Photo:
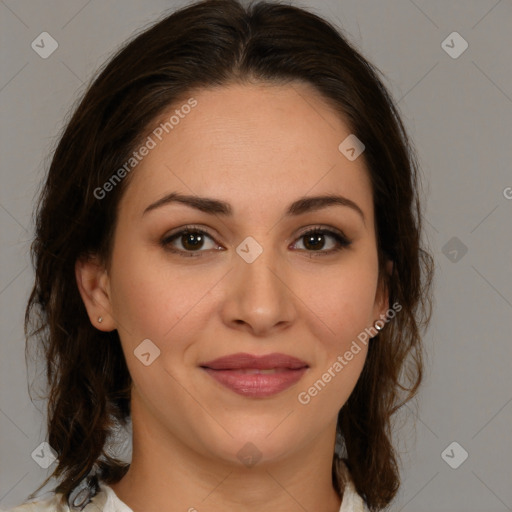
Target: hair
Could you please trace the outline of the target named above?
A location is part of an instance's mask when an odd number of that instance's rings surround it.
[[[367,358],[358,382],[338,415],[337,434],[343,437],[344,460],[357,490],[371,511],[380,510],[392,501],[400,486],[398,450],[393,446],[391,422],[393,414],[416,395],[424,373],[424,353],[421,330],[431,322],[433,259],[420,240],[422,234],[419,165],[396,106],[379,77],[379,70],[367,61],[333,24],[301,8],[263,1],[244,7],[236,0],[202,0],[165,16],[133,37],[97,72],[68,121],[58,141],[35,210],[35,236],[30,249],[36,277],[25,312],[25,335],[29,354],[29,339],[33,337],[45,363],[48,442],[59,457],[54,472],[37,490],[54,477],[59,481],[54,490],[69,499],[72,490],[94,470],[107,485],[119,481],[130,466],[108,451],[107,442],[116,425],[126,425],[130,418],[130,378],[117,331],[103,332],[92,326],[76,284],[75,265],[79,258],[96,255],[109,267],[119,201],[131,178],[131,173],[99,201],[95,194],[127,160],[165,112],[195,90],[238,83],[292,84],[299,82],[310,84],[339,114],[365,146],[364,157],[371,182],[374,205],[379,266],[379,283],[387,283],[390,304],[398,302],[403,308],[369,344]],[[344,484],[343,472],[333,455],[332,477],[334,489],[341,495]],[[388,258],[394,263],[391,275],[384,268]]]

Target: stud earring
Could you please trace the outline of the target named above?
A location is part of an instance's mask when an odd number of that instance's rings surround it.
[[[99,317],[98,318],[98,322],[101,323],[103,319],[101,316]]]
[[[372,339],[379,335],[383,328],[384,330],[384,325],[380,325],[378,322],[380,321],[378,319],[377,321],[373,323],[373,327],[377,332],[378,333],[374,336],[372,336]]]
[[[382,330],[384,326],[385,325],[380,325],[378,322],[380,321],[376,321],[373,325],[374,329],[378,331],[376,335],[374,336],[372,336],[372,338],[376,337]]]

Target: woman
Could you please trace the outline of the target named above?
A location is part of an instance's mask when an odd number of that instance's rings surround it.
[[[400,485],[397,454],[391,440],[391,419],[395,411],[414,396],[423,377],[421,330],[430,320],[432,257],[422,248],[418,172],[411,145],[394,104],[373,67],[329,23],[299,8],[262,1],[246,9],[234,0],[208,0],[178,10],[132,40],[106,65],[85,95],[68,124],[55,151],[38,207],[36,237],[32,247],[37,278],[26,311],[27,336],[36,340],[46,362],[48,378],[48,442],[58,458],[53,475],[59,482],[51,497],[13,510],[157,511],[294,510],[337,512],[379,510],[391,503]],[[133,428],[131,465],[123,461],[108,447],[119,425]]]

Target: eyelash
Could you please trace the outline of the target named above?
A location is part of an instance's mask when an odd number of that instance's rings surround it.
[[[171,242],[180,237],[191,233],[196,234],[205,235],[213,240],[215,239],[206,231],[195,226],[186,226],[179,231],[166,236],[161,240],[160,244],[164,249],[177,254],[183,257],[200,257],[202,253],[207,251],[188,251],[177,249],[171,245]],[[337,248],[326,251],[305,251],[312,253],[311,257],[332,255],[351,245],[353,242],[340,232],[329,229],[319,227],[315,227],[299,235],[298,240],[309,235],[328,235],[333,237],[338,244]]]

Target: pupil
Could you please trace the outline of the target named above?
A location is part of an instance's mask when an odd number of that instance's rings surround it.
[[[184,235],[185,239],[184,247],[187,248],[196,248],[201,245],[202,241],[202,235],[200,234],[188,233],[190,234]],[[190,245],[189,241],[191,240],[193,241]],[[187,245],[189,246],[191,247],[187,247]]]
[[[322,239],[323,235],[321,234],[313,234],[315,235],[310,235],[306,237],[307,243],[306,241],[306,246],[308,246],[311,242],[313,245],[313,249],[320,247],[318,246],[323,246]]]

